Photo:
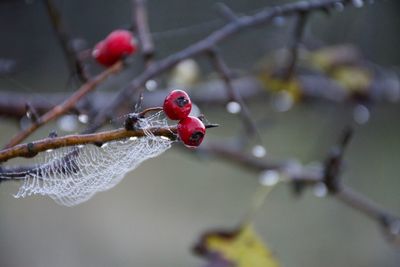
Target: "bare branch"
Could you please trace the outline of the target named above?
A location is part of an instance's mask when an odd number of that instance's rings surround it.
[[[50,121],[55,119],[64,114],[76,106],[77,102],[85,96],[96,88],[96,87],[110,76],[117,73],[123,69],[123,62],[118,62],[112,66],[95,77],[83,85],[72,95],[62,103],[56,106],[39,118],[38,118],[36,122],[32,124],[26,129],[21,131],[11,139],[5,148],[9,148],[16,145],[25,139],[31,134],[43,125]]]
[[[324,172],[312,171],[306,169],[308,168],[296,168],[296,171],[290,171],[290,164],[284,163],[285,162],[271,163],[249,155],[238,149],[228,148],[230,146],[213,143],[211,144],[205,144],[200,147],[201,152],[217,157],[237,166],[238,164],[247,169],[258,173],[265,170],[276,170],[283,173],[288,180],[296,185],[298,183],[304,186],[311,186],[320,183],[325,183]],[[343,184],[339,184],[334,194],[330,195],[351,208],[360,212],[376,222],[382,227],[391,240],[396,240],[400,239],[400,232],[394,232],[394,227],[400,223],[400,217],[394,215],[366,197]]]
[[[147,67],[151,62],[154,56],[155,50],[154,45],[150,31],[148,20],[147,4],[145,0],[132,0],[133,12],[133,19],[136,31],[138,35],[140,45],[142,54],[146,65]]]
[[[68,34],[63,23],[61,15],[59,11],[54,4],[53,0],[44,0],[45,6],[53,28],[55,33],[64,53],[69,68],[72,73],[76,73],[81,82],[85,82],[89,79],[89,75],[88,75],[82,62],[75,51],[71,48],[70,43],[71,39]]]

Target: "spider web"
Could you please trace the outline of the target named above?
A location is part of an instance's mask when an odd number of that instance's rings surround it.
[[[167,120],[160,117],[160,112],[150,117],[144,119],[140,119],[138,126],[143,129],[146,135],[140,138],[134,137],[124,139],[105,143],[100,147],[92,144],[58,149],[41,153],[35,158],[38,158],[35,167],[31,170],[19,173],[12,172],[2,174],[5,178],[10,177],[20,177],[23,181],[21,186],[15,197],[18,198],[37,194],[51,197],[54,200],[60,205],[73,206],[88,200],[98,192],[105,191],[113,187],[123,179],[127,172],[131,171],[138,167],[142,162],[150,158],[154,158],[170,148],[173,141],[165,137],[155,136],[149,131],[145,129],[152,127],[167,127]]]

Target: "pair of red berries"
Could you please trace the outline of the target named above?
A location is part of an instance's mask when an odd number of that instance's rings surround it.
[[[134,53],[137,51],[137,44],[131,32],[124,30],[114,30],[103,40],[96,44],[93,50],[92,55],[96,60],[100,64],[108,67],[114,64],[125,57]]]
[[[179,120],[177,127],[177,131],[180,138],[185,145],[189,147],[196,147],[200,145],[205,135],[206,129],[202,121],[195,117],[189,116],[192,106],[191,101],[187,93],[181,90],[175,90],[170,92],[165,99],[163,106],[163,110],[167,117],[173,120]]]

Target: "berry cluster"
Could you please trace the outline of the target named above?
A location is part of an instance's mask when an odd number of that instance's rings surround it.
[[[108,67],[127,56],[132,54],[137,51],[137,45],[132,33],[126,30],[114,30],[103,40],[96,44],[93,50],[92,55],[96,60],[100,64]]]
[[[181,90],[175,90],[170,92],[165,99],[163,106],[163,110],[167,117],[173,120],[179,120],[177,127],[178,134],[183,143],[188,147],[196,147],[200,145],[205,135],[206,129],[202,121],[195,117],[189,116],[192,106],[191,101],[187,93]]]

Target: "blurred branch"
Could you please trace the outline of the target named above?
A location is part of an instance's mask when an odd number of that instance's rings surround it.
[[[69,97],[69,93],[54,92],[34,93],[30,94],[13,91],[0,91],[0,116],[3,116],[17,119],[26,116],[26,103],[29,102],[31,106],[35,108],[38,114],[42,114],[47,112],[59,103]],[[229,99],[226,95],[226,85],[218,79],[203,82],[195,86],[190,93],[192,101],[199,105],[216,105],[225,104]],[[76,113],[79,111],[96,113],[107,105],[114,94],[113,92],[95,92],[91,94],[90,98],[87,98],[89,110],[84,103],[78,102],[76,106],[69,111]],[[251,99],[260,94],[262,91],[261,85],[256,78],[249,76],[232,80],[234,86],[243,99]],[[159,90],[145,93],[144,97],[143,108],[162,105],[166,94],[163,88]],[[121,110],[124,113],[128,113],[130,109]]]
[[[400,217],[392,214],[365,196],[355,191],[348,186],[340,182],[337,178],[338,172],[333,171],[329,174],[335,173],[335,178],[331,177],[335,181],[333,189],[329,183],[332,182],[327,179],[328,168],[335,171],[339,170],[342,163],[341,159],[344,149],[347,145],[350,138],[351,133],[346,130],[342,137],[342,143],[332,150],[338,151],[338,146],[342,152],[332,154],[332,151],[327,158],[330,164],[326,164],[324,171],[311,170],[306,167],[297,165],[293,167],[290,162],[286,163],[284,162],[272,163],[249,155],[240,150],[232,148],[225,144],[218,143],[207,143],[203,145],[199,149],[201,153],[205,153],[211,156],[215,156],[237,166],[237,164],[249,170],[258,173],[267,170],[275,170],[282,173],[292,184],[304,186],[311,186],[322,183],[326,185],[332,196],[349,207],[360,212],[377,223],[382,227],[387,237],[394,243],[400,241]]]
[[[96,87],[110,76],[117,73],[123,69],[123,62],[118,62],[112,66],[84,84],[73,94],[67,99],[62,103],[56,106],[47,112],[30,125],[27,129],[22,130],[9,141],[5,148],[9,148],[16,145],[25,139],[29,136],[35,131],[43,125],[50,121],[55,119],[64,114],[76,106],[77,102],[85,96],[96,88]]]
[[[308,12],[299,12],[296,23],[293,35],[293,41],[292,46],[290,50],[290,58],[287,69],[286,70],[284,78],[287,80],[291,80],[291,79],[295,73],[296,66],[298,59],[299,47],[302,40],[305,28],[306,22],[308,18]]]
[[[121,90],[108,106],[101,111],[96,117],[92,125],[88,128],[86,132],[93,132],[100,128],[107,119],[111,117],[120,106],[131,99],[131,95],[137,91],[141,96],[144,89],[143,85],[150,79],[170,69],[182,60],[194,57],[211,49],[221,42],[234,35],[247,29],[266,24],[271,22],[272,18],[279,16],[288,16],[311,11],[322,10],[333,8],[335,4],[340,3],[344,5],[353,2],[349,0],[322,0],[306,2],[304,1],[277,6],[270,9],[261,11],[253,15],[243,16],[232,21],[221,28],[215,31],[203,39],[178,52],[158,61],[156,61],[137,77],[131,81],[129,85]]]
[[[221,56],[219,52],[215,49],[210,49],[208,52],[211,62],[225,84],[226,86],[229,97],[229,101],[233,101],[237,102],[240,106],[240,114],[244,125],[249,136],[256,136],[260,139],[257,128],[256,124],[251,116],[250,112],[246,104],[240,94],[233,85],[232,80],[232,73],[231,71]]]
[[[141,50],[146,66],[150,64],[154,57],[155,51],[154,45],[150,31],[148,20],[147,4],[147,0],[132,0],[133,12],[133,19],[136,31],[138,35]]]
[[[70,43],[71,39],[67,33],[65,26],[63,23],[61,14],[54,4],[53,0],[44,0],[45,6],[52,25],[53,29],[56,34],[58,40],[64,53],[65,58],[66,58],[69,69],[72,73],[76,73],[81,82],[85,82],[90,78],[82,62],[78,56],[75,50],[71,47]]]
[[[154,45],[150,31],[149,27],[148,18],[147,5],[146,0],[132,0],[133,12],[133,18],[136,31],[138,36],[141,49],[146,69],[153,61],[155,50]],[[142,107],[144,89],[143,85],[142,85],[137,102],[135,106],[135,113]]]

